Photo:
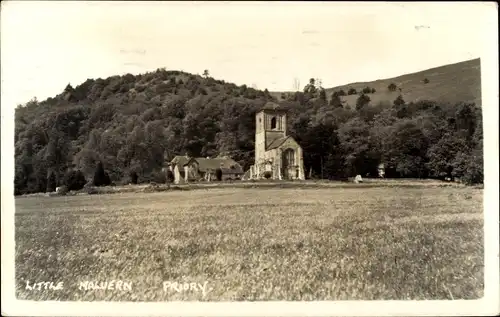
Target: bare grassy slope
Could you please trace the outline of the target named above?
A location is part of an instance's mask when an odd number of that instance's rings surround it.
[[[340,188],[308,189],[217,189],[160,193],[130,193],[110,195],[59,197],[28,197],[16,200],[16,265],[17,297],[21,299],[83,300],[318,300],[395,299],[471,299],[483,296],[483,245],[482,190],[469,188],[440,188],[420,186],[416,188]],[[123,280],[132,282],[132,292],[101,290],[78,290],[78,283],[85,280]],[[201,292],[162,292],[162,281],[205,283],[210,291],[204,298]],[[25,289],[26,281],[64,281],[64,289],[59,291],[29,291]]]
[[[353,83],[326,89],[328,98],[330,98],[333,92],[343,89],[346,93],[350,88],[354,88],[359,92],[366,86],[377,89],[374,94],[369,94],[370,99],[372,100],[371,104],[375,105],[381,102],[388,102],[391,104],[397,97],[401,93],[405,101],[431,100],[454,103],[461,102],[475,102],[477,106],[481,106],[481,82],[480,59],[471,60],[430,69],[419,72],[407,74],[398,77],[367,82],[361,82]],[[352,106],[354,106],[359,95],[343,96],[343,101]],[[389,92],[387,87],[392,83],[396,84],[398,88],[395,92]],[[279,98],[282,93],[274,93],[274,96]],[[429,79],[429,83],[424,83],[425,78]]]

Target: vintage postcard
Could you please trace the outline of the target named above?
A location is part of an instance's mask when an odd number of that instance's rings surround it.
[[[498,11],[494,2],[417,3],[399,2],[335,2],[3,1],[1,10],[2,248],[2,315],[128,316],[153,315],[256,316],[352,316],[495,315],[499,313],[498,150]]]

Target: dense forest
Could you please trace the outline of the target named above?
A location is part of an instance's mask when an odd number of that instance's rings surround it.
[[[15,117],[15,194],[42,192],[64,183],[70,173],[82,175],[82,184],[93,179],[99,162],[110,181],[115,184],[128,183],[132,174],[141,182],[162,181],[166,178],[161,171],[167,161],[177,155],[204,156],[230,155],[246,169],[253,163],[254,149],[255,113],[268,101],[279,101],[266,90],[262,91],[244,85],[240,86],[211,78],[206,70],[203,76],[176,71],[159,70],[138,75],[129,74],[101,79],[89,79],[77,87],[67,86],[61,94],[43,101],[33,100],[16,108]],[[423,100],[407,103],[401,95],[392,102],[371,103],[372,88],[357,92],[356,102],[351,105],[342,100],[346,92],[334,92],[329,99],[324,90],[311,80],[303,90],[281,95],[279,103],[288,109],[288,132],[303,146],[305,169],[309,178],[344,179],[358,174],[376,176],[378,163],[385,163],[387,177],[435,178],[458,178],[467,184],[481,183],[483,179],[483,143],[481,107],[468,102],[453,104]]]

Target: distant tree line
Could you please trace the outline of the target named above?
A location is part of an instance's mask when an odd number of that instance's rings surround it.
[[[223,152],[227,153],[247,170],[253,162],[254,152],[255,113],[268,101],[275,100],[269,92],[225,82],[209,77],[208,70],[202,77],[182,72],[160,69],[146,74],[115,76],[104,79],[89,79],[77,87],[67,86],[61,94],[43,101],[33,100],[15,109],[15,194],[51,191],[62,185],[77,189],[88,183],[97,186],[151,182],[166,182],[174,178],[170,171],[164,172],[165,162],[176,155],[213,156]],[[325,90],[316,86],[286,95],[282,103],[289,111],[289,132],[302,146],[307,177],[316,178],[341,179],[355,175],[375,175],[379,163],[385,163],[387,177],[430,177],[435,178],[456,177],[467,183],[481,183],[483,179],[482,170],[482,125],[481,108],[467,102],[454,105],[430,101],[406,102],[401,95],[391,104],[373,104],[367,93],[361,91],[353,108],[339,99],[347,93],[339,91],[328,101]]]

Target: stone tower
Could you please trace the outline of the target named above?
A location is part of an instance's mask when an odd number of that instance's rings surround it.
[[[281,138],[285,138],[287,134],[287,120],[286,111],[280,108],[278,104],[268,102],[256,115],[255,147],[255,165],[257,166],[261,165],[266,158],[266,151],[268,146],[274,141]]]

